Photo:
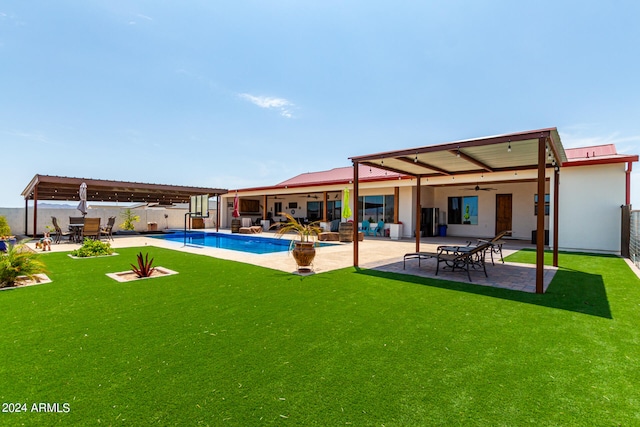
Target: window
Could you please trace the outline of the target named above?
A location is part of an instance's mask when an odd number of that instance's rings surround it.
[[[375,196],[366,196],[358,198],[359,210],[358,220],[360,223],[363,219],[369,221],[377,223],[381,220],[387,223],[393,223],[394,219],[394,195],[389,195],[385,196],[381,195]]]
[[[274,213],[276,216],[283,212],[282,207],[282,202],[275,202],[274,205]]]
[[[307,202],[307,218],[311,221],[318,221],[323,219],[323,202],[317,201],[313,201],[311,202]]]
[[[467,197],[448,197],[448,224],[455,224],[478,225],[478,196],[469,196]]]
[[[337,219],[341,219],[342,209],[341,204],[342,206],[342,201],[340,200],[328,200],[327,203],[327,216],[328,216],[327,220],[330,221]]]
[[[550,207],[550,196],[549,194],[545,194],[544,199],[544,215],[547,216],[549,215]],[[538,194],[534,194],[534,215],[537,216],[538,212]]]

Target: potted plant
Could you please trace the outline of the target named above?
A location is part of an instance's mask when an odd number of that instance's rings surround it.
[[[27,279],[38,281],[37,274],[46,273],[46,268],[43,262],[39,259],[39,255],[26,246],[26,239],[18,244],[8,244],[6,253],[0,255],[0,288],[14,286],[19,277],[24,277]]]
[[[7,243],[12,244],[10,245],[15,245],[16,241],[16,237],[11,235],[11,230],[9,226],[5,216],[0,216],[0,251],[3,252],[7,250]]]
[[[126,232],[130,233],[134,231],[135,227],[134,223],[139,221],[140,217],[134,214],[129,207],[122,212],[121,217],[124,223],[120,224],[120,228]]]
[[[316,242],[315,238],[323,231],[318,221],[305,224],[298,222],[294,217],[287,213],[278,213],[286,218],[286,220],[273,224],[270,228],[277,228],[276,235],[280,237],[289,232],[295,232],[298,236],[298,240],[292,240],[292,247],[291,252],[296,262],[299,272],[310,272],[312,263],[316,254],[315,246]]]

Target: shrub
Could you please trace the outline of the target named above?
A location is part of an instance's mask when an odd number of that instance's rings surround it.
[[[26,246],[26,240],[15,245],[7,244],[7,252],[0,256],[0,288],[13,286],[19,276],[24,276],[29,279],[37,281],[36,274],[42,273],[46,273],[46,265],[39,259],[39,255]]]
[[[111,247],[110,243],[97,240],[94,240],[89,238],[85,238],[83,244],[79,249],[71,251],[71,255],[79,257],[88,257],[109,255],[113,254],[114,250]]]
[[[137,267],[132,264],[132,270],[139,278],[146,277],[150,277],[154,270],[156,269],[152,267],[153,257],[150,262],[148,259],[148,252],[144,258],[141,251],[137,256],[138,265]]]
[[[120,226],[123,230],[132,231],[135,229],[134,223],[140,220],[139,216],[134,214],[130,208],[128,208],[121,213],[121,217],[123,218],[124,222]]]
[[[0,238],[2,237],[9,236],[11,235],[11,231],[5,216],[0,216]]]

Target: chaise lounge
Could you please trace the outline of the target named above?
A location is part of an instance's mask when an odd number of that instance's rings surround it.
[[[466,271],[470,282],[472,281],[470,274],[470,269],[480,268],[484,271],[485,277],[488,277],[486,270],[485,259],[485,252],[491,248],[491,243],[483,243],[475,247],[467,246],[439,246],[436,252],[416,252],[404,254],[403,269],[406,268],[406,261],[410,259],[418,259],[419,267],[422,259],[436,258],[436,276],[438,275],[440,263],[445,263],[445,267],[449,267],[451,271],[462,270]]]

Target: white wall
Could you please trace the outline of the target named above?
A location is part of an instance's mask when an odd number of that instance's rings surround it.
[[[156,222],[158,231],[167,228],[184,228],[184,216],[187,211],[187,208],[151,208],[141,207],[132,209],[134,214],[140,216],[140,221],[134,224],[136,231],[147,231],[147,222]],[[69,216],[82,216],[77,209],[38,208],[38,213],[36,234],[43,234],[47,226],[53,227],[51,217],[55,215],[61,228],[66,231],[69,221]],[[25,234],[25,219],[24,208],[0,208],[0,215],[6,217],[13,234]],[[110,216],[116,216],[114,232],[119,230],[123,220],[121,216],[126,208],[122,207],[92,207],[88,210],[87,217],[101,217],[101,224],[105,224]],[[215,227],[216,210],[210,210],[210,218],[205,219],[205,228]],[[30,206],[27,224],[28,228],[27,235],[33,235],[33,208]]]
[[[625,164],[620,164],[583,167],[566,167],[561,169],[560,184],[559,229],[559,249],[599,251],[620,254],[621,238],[621,205],[625,204],[626,190]]]
[[[435,194],[435,207],[439,208],[441,212],[446,212],[448,208],[448,197],[478,196],[478,225],[454,224],[448,224],[447,232],[448,236],[472,237],[480,238],[485,237],[491,237],[495,235],[496,202],[496,194],[512,194],[512,238],[524,240],[531,240],[531,231],[536,229],[536,217],[534,213],[534,196],[537,191],[537,184],[533,182],[525,182],[523,183],[510,183],[481,185],[481,187],[495,188],[495,190],[483,191],[464,190],[464,188],[473,188],[475,184],[459,187],[451,187],[437,188]],[[548,217],[545,217],[545,223],[548,228]],[[549,193],[549,183],[546,187]]]

